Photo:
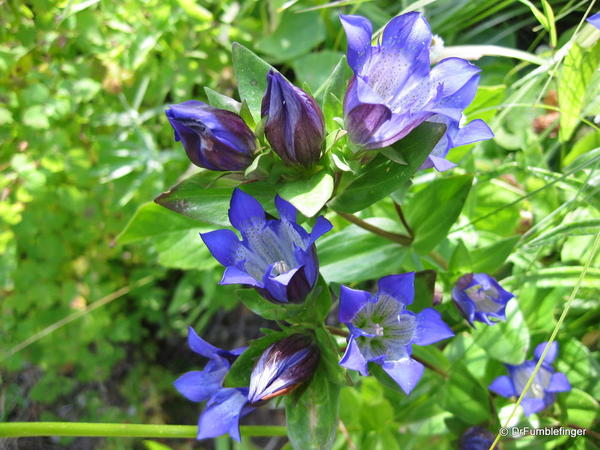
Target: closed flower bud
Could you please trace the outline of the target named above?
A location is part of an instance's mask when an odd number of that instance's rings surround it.
[[[319,350],[310,337],[299,334],[294,334],[272,345],[264,351],[254,367],[251,375],[248,398],[249,403],[253,406],[258,406],[272,398],[287,394],[309,379],[315,371],[319,358]]]
[[[274,151],[288,164],[300,165],[308,167],[319,161],[325,132],[323,115],[319,107],[313,98],[305,92],[289,83],[282,75],[274,71],[270,71],[267,76],[268,85],[262,101],[261,113],[262,117],[267,116],[265,127],[265,134]]]
[[[190,160],[197,166],[212,170],[223,171],[238,171],[246,169],[252,162],[254,152],[256,148],[255,135],[245,123],[237,114],[221,109],[215,108],[202,102],[193,100],[170,106],[166,111],[167,117],[175,132],[175,141],[181,141]]]

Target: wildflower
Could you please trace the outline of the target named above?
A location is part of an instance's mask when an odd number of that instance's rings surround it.
[[[406,310],[406,306],[413,302],[414,294],[414,272],[383,277],[379,280],[377,293],[372,295],[364,291],[351,289],[345,286],[341,286],[339,320],[347,325],[350,331],[348,346],[340,364],[346,368],[359,371],[363,375],[368,375],[368,362],[378,363],[406,393],[410,393],[420,379],[424,369],[422,364],[411,358],[412,344],[427,345],[450,337],[454,335],[446,323],[442,321],[440,314],[432,308],[427,308],[417,314]]]
[[[452,296],[461,313],[472,325],[474,321],[479,321],[491,325],[495,324],[491,319],[506,321],[505,311],[507,302],[515,296],[502,288],[498,282],[488,274],[482,273],[470,273],[460,277],[452,291]]]
[[[311,166],[319,160],[325,132],[323,115],[319,107],[313,98],[305,92],[291,84],[279,73],[272,70],[267,74],[267,87],[262,102],[261,113],[262,117],[267,117],[265,125],[265,134],[274,151],[286,162],[290,164],[297,164],[307,167]]]
[[[558,353],[558,344],[553,342],[529,389],[521,402],[524,413],[528,416],[544,409],[555,401],[555,393],[569,391],[571,387],[566,375],[560,372],[555,372],[551,365]],[[528,360],[518,366],[506,365],[509,375],[504,375],[495,379],[489,387],[490,390],[504,397],[515,397],[521,395],[543,352],[547,343],[545,342],[537,346],[534,352],[534,360]]]
[[[175,141],[181,141],[189,159],[197,166],[212,170],[223,171],[237,171],[246,169],[252,162],[252,155],[256,148],[255,135],[239,116],[232,112],[210,106],[202,102],[191,100],[180,104],[172,105],[166,110],[167,117],[175,132]]]
[[[477,426],[472,426],[466,430],[460,438],[459,445],[460,450],[489,450],[489,449],[494,441],[495,436],[487,429]]]
[[[319,350],[310,337],[299,334],[294,334],[272,345],[264,351],[252,370],[248,398],[251,405],[256,406],[261,404],[272,398],[289,393],[311,377],[315,370],[319,359]]]
[[[267,299],[274,302],[302,302],[315,285],[318,277],[318,263],[314,242],[322,235],[331,229],[331,223],[323,217],[318,218],[310,234],[296,223],[297,211],[292,205],[278,196],[274,200],[281,219],[267,220],[265,212],[259,202],[239,189],[235,189],[232,196],[229,212],[230,223],[243,235],[241,243],[233,231],[224,229],[201,234],[202,239],[215,258],[226,267],[220,284],[243,284],[252,286]]]
[[[213,438],[221,435],[227,433],[239,443],[240,439],[239,420],[255,409],[248,404],[247,396],[248,388],[222,388],[210,398],[205,409],[199,417],[197,439]]]
[[[494,137],[484,121],[476,120],[461,128],[459,124],[465,107],[473,100],[479,80],[479,68],[460,58],[447,58],[430,69],[430,48],[432,36],[428,23],[420,13],[412,12],[394,18],[385,27],[380,43],[372,47],[372,27],[367,18],[347,14],[340,16],[348,41],[347,60],[354,74],[348,86],[344,101],[345,124],[351,141],[366,149],[374,149],[390,146],[407,135],[415,128],[425,121],[444,123],[447,127],[446,134],[435,147],[422,168],[435,167],[439,170],[445,170],[453,165],[443,159],[451,147]]]

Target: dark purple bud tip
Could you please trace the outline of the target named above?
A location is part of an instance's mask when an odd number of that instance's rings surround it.
[[[254,367],[251,375],[248,398],[249,403],[253,406],[259,406],[274,397],[288,394],[310,378],[316,369],[319,359],[319,349],[308,335],[294,334],[272,345],[264,351]]]
[[[262,101],[261,116],[267,118],[265,125],[265,134],[274,151],[288,164],[310,167],[319,161],[325,134],[323,114],[313,97],[291,84],[279,72],[271,71],[267,74],[267,87]]]
[[[199,101],[188,101],[180,104],[172,105],[165,112],[169,121],[175,132],[175,141],[181,141],[188,156],[192,163],[198,166],[212,170],[225,171],[238,171],[246,169],[251,163],[256,146],[256,139],[254,134],[241,118],[237,114],[221,109],[216,108]]]

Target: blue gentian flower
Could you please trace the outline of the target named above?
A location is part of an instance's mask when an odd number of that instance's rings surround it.
[[[181,141],[189,159],[197,166],[216,171],[238,171],[246,169],[251,163],[256,146],[256,139],[254,134],[239,115],[232,112],[216,108],[199,101],[192,100],[169,106],[166,113],[168,119],[175,132],[175,141]]]
[[[240,440],[239,429],[239,419],[254,409],[247,404],[247,388],[223,388],[222,383],[233,362],[247,347],[238,348],[230,351],[219,349],[199,337],[192,327],[188,327],[188,345],[195,352],[210,360],[202,371],[191,371],[178,378],[174,383],[175,388],[186,398],[195,402],[207,401],[206,407],[199,418],[197,439],[212,438],[228,432],[235,440]]]
[[[407,135],[425,120],[447,124],[446,134],[430,154],[423,167],[435,167],[441,171],[453,166],[444,159],[450,147],[492,138],[494,134],[482,120],[475,120],[463,127],[459,125],[465,108],[472,101],[478,86],[480,69],[467,61],[459,58],[447,58],[430,69],[430,48],[432,37],[429,25],[421,13],[412,12],[394,18],[385,27],[380,42],[372,46],[372,27],[368,19],[360,16],[340,15],[348,41],[347,60],[354,74],[348,86],[344,101],[344,113],[346,129],[352,142],[366,149],[376,149],[390,146]]]
[[[452,291],[452,296],[456,305],[461,313],[472,325],[474,321],[479,321],[491,326],[496,323],[490,319],[505,321],[506,319],[505,311],[507,302],[515,296],[502,288],[498,282],[488,274],[482,273],[470,273],[460,277]]]
[[[438,312],[428,307],[416,315],[405,308],[413,302],[414,294],[414,272],[383,277],[379,280],[377,293],[372,295],[365,291],[351,289],[345,286],[341,286],[340,297],[339,320],[347,325],[350,331],[347,349],[340,363],[343,367],[358,371],[363,375],[368,375],[368,362],[375,362],[381,366],[407,394],[411,392],[421,378],[424,368],[422,364],[411,358],[412,345],[428,345],[453,336],[453,332],[443,320]]]
[[[239,189],[235,189],[230,203],[229,218],[232,225],[242,234],[241,243],[233,231],[225,229],[201,234],[202,239],[214,257],[226,267],[220,284],[241,284],[253,286],[262,295],[272,302],[302,302],[315,285],[318,277],[318,263],[314,242],[333,227],[324,217],[318,217],[311,233],[307,233],[296,221],[297,210],[290,203],[277,196],[274,201],[280,216],[280,220],[267,220],[265,211],[258,201],[248,194]]]
[[[320,158],[325,132],[323,114],[313,97],[291,84],[279,73],[272,70],[267,75],[267,88],[262,100],[261,117],[266,117],[265,134],[274,151],[288,164],[298,165],[309,167],[315,164]]]
[[[555,359],[558,353],[558,344],[553,342],[529,389],[525,395],[521,403],[524,413],[528,416],[543,410],[555,401],[555,393],[560,392],[571,391],[571,386],[565,374],[559,372],[555,372],[551,364]],[[509,375],[504,375],[495,379],[489,387],[490,390],[504,397],[516,397],[520,396],[544,350],[547,343],[545,342],[537,346],[534,352],[534,360],[528,360],[518,366],[506,365]]]
[[[484,428],[478,426],[474,426],[467,429],[460,438],[459,445],[460,450],[489,450],[493,443],[495,438],[494,434]]]
[[[591,16],[586,19],[589,23],[595,27],[600,30],[600,13],[597,13],[592,16]]]
[[[263,352],[255,365],[251,374],[248,398],[251,405],[256,406],[260,405],[272,398],[287,394],[309,379],[314,372],[319,360],[319,350],[310,337],[295,333],[272,345]]]

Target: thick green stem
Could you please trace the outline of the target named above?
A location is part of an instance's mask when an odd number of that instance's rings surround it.
[[[0,423],[0,437],[4,438],[9,437],[75,436],[82,437],[112,437],[165,438],[196,438],[198,426],[176,425],[119,424],[115,423],[89,423],[67,422],[13,422],[11,423]],[[242,436],[287,436],[286,426],[240,426]]]
[[[404,246],[410,246],[412,239],[410,236],[403,235],[398,233],[389,232],[373,225],[351,214],[336,211],[336,213],[348,221],[364,229],[389,240],[397,243]]]

